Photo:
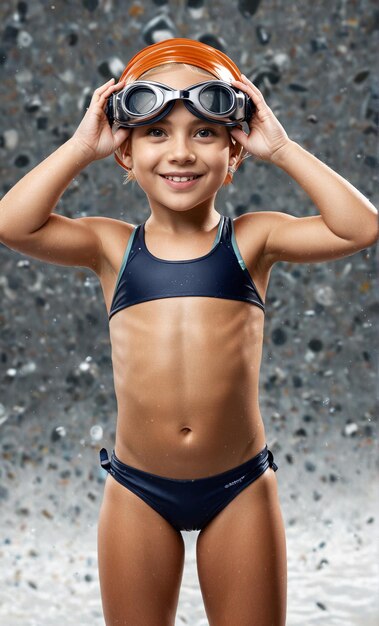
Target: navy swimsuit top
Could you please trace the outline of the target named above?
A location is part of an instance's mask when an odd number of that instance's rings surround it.
[[[139,303],[156,299],[187,296],[202,296],[245,301],[257,306],[265,312],[265,307],[239,251],[234,234],[233,218],[226,216],[221,216],[216,237],[212,249],[208,254],[194,259],[173,261],[158,258],[151,254],[145,245],[144,227],[145,223],[136,226],[130,236],[119,273],[109,315],[109,319],[120,310]]]

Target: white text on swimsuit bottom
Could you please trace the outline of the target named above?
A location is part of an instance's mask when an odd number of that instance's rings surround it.
[[[224,488],[229,488],[229,487],[234,485],[238,483],[239,482],[241,482],[246,475],[243,475],[243,476],[236,480],[232,482],[225,485]]]

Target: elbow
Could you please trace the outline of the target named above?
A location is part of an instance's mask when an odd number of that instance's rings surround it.
[[[11,247],[12,240],[14,240],[14,238],[12,238],[11,234],[8,229],[6,229],[1,223],[0,225],[0,242],[8,247]]]
[[[23,236],[8,227],[6,228],[0,222],[0,243],[10,248],[16,249],[19,244],[25,242],[25,235]]]
[[[370,246],[375,245],[379,238],[379,224],[378,217],[376,217],[376,221],[371,230],[370,235],[368,242],[368,246]]]
[[[0,225],[0,243],[7,245],[8,237],[5,229],[1,223]]]
[[[362,249],[370,247],[376,244],[379,238],[379,222],[377,216],[376,216],[374,221],[370,225],[366,224],[362,228],[361,232],[357,233],[355,240],[356,244],[360,246]]]

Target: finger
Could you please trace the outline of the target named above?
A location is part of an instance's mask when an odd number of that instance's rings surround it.
[[[98,104],[101,100],[103,94],[108,92],[109,87],[105,86],[106,87],[102,86],[95,90],[92,95],[90,105],[94,105]]]
[[[251,99],[255,105],[258,113],[262,112],[263,110],[267,111],[269,108],[262,94],[256,86],[251,83],[252,87],[240,81],[233,81],[237,87],[246,93]]]
[[[102,85],[95,89],[94,94],[100,95],[103,93],[110,87],[114,80],[113,76],[111,79]]]
[[[230,132],[234,139],[237,141],[246,149],[247,137],[246,133],[243,131],[236,128],[233,128]]]
[[[111,78],[109,81],[95,90],[92,97],[96,102],[100,100],[101,98],[108,97],[111,92],[123,86],[124,81],[119,81],[119,83],[114,84],[114,78]]]
[[[258,87],[251,81],[243,74],[241,74],[242,81],[243,83],[248,85],[249,86],[258,93],[261,94],[261,93]]]
[[[243,74],[241,74],[241,80],[233,81],[234,82],[238,83],[239,86],[243,88],[248,88],[255,94],[259,96],[264,100],[262,92],[260,91],[258,87]]]
[[[114,148],[115,150],[120,147],[120,146],[128,137],[130,133],[131,129],[129,128],[119,128],[114,135]]]
[[[124,80],[121,80],[117,83],[113,85],[110,86],[109,90],[111,91],[115,91],[121,89],[125,86],[126,79],[122,79]]]
[[[257,87],[251,83],[252,84],[247,84],[244,82],[236,80],[232,80],[233,84],[237,87],[251,95],[253,100],[255,100],[260,97],[263,99],[263,97],[261,93]]]
[[[258,106],[261,102],[260,95],[256,93],[250,88],[245,84],[239,81],[233,81],[234,86],[242,91],[247,94],[254,104],[258,107]]]
[[[120,89],[124,86],[124,81],[120,81],[119,83],[115,84],[111,84],[99,95],[98,95],[94,98],[94,102],[102,108],[104,107],[106,100],[110,97],[112,93]]]
[[[121,81],[117,82],[119,83],[109,85],[105,91],[101,94],[100,98],[108,98],[111,93],[120,89],[124,86],[125,82],[125,80]]]

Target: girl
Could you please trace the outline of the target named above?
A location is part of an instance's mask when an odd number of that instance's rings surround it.
[[[225,54],[200,42],[184,39],[170,39],[145,48],[132,58],[117,85],[110,81],[95,90],[89,107],[73,137],[18,182],[1,200],[0,239],[11,248],[52,263],[89,267],[100,279],[108,312],[118,414],[115,448],[109,461],[106,449],[100,451],[102,466],[108,471],[98,529],[99,574],[106,626],[174,626],[184,563],[184,542],[180,530],[200,530],[197,542],[197,567],[205,608],[211,626],[285,626],[286,616],[286,542],[275,473],[278,468],[267,445],[258,396],[266,293],[271,269],[276,261],[319,262],[345,257],[374,244],[378,239],[377,210],[355,187],[290,139],[259,91]],[[138,226],[104,217],[67,218],[52,212],[71,180],[89,163],[112,154],[144,191],[151,211],[149,218]],[[245,155],[252,155],[281,167],[305,190],[321,214],[302,218],[270,211],[247,213],[235,219],[221,215],[214,205],[218,190],[230,181]],[[248,133],[241,128],[242,121],[248,122]]]

